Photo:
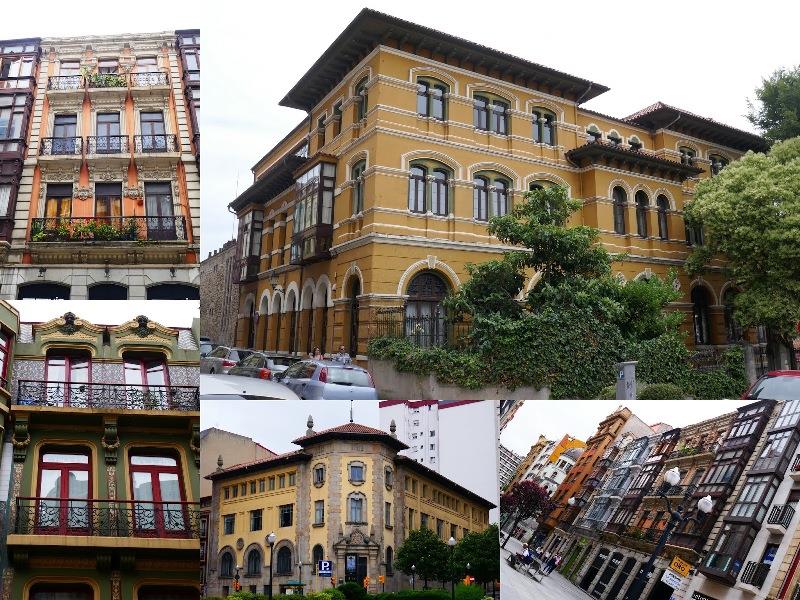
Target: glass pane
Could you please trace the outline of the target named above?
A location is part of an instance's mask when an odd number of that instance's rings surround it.
[[[70,499],[84,499],[89,498],[89,475],[88,471],[80,470],[81,471],[70,470],[69,475],[68,490]],[[88,527],[89,519],[88,503],[84,501],[80,501],[70,500],[68,504],[67,522],[69,527],[74,528],[83,528]]]
[[[177,460],[171,457],[157,456],[132,456],[130,460],[132,465],[170,466],[177,466]]]
[[[153,502],[152,476],[150,472],[133,472],[132,475],[134,500],[143,501],[137,502],[134,506],[134,513],[135,525],[137,529],[155,529],[156,523],[154,506]]]
[[[185,524],[182,505],[179,503],[182,499],[181,494],[178,475],[171,473],[160,473],[159,478],[161,497],[163,502],[175,501],[175,504],[163,504],[164,525],[165,529],[175,531],[180,531],[185,529]]]
[[[57,453],[45,453],[43,456],[42,461],[46,463],[62,463],[85,464],[89,464],[89,456],[81,454]]]

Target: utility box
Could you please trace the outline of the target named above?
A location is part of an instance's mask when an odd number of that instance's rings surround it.
[[[616,400],[633,400],[637,398],[636,367],[639,361],[628,361],[615,364],[617,370],[616,395]]]

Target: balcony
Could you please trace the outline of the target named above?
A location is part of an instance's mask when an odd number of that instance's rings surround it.
[[[83,76],[79,75],[67,75],[63,76],[50,76],[48,80],[46,94],[51,103],[55,102],[60,104],[69,103],[77,103],[83,100],[85,93],[85,81]]]
[[[606,469],[610,467],[613,463],[614,461],[610,458],[605,457],[599,460],[597,464],[597,468],[600,469]]]
[[[691,447],[686,447],[672,451],[667,457],[664,462],[665,465],[674,465],[699,459],[700,458],[708,458],[714,455],[718,446],[717,444],[703,444]]]
[[[318,224],[304,230],[293,237],[292,241],[291,250],[290,263],[294,265],[304,265],[330,258],[330,248],[332,236],[332,226],[328,224]]]
[[[144,386],[104,383],[76,383],[68,384],[57,382],[26,380],[19,380],[16,401],[16,405],[56,408],[147,410],[166,411],[199,411],[199,388],[195,386],[162,386],[154,385]]]
[[[142,73],[132,73],[130,76],[130,85],[131,93],[134,99],[150,97],[168,97],[170,89],[170,82],[167,73],[163,72],[146,72]]]
[[[88,262],[122,264],[135,264],[145,262],[152,264],[183,263],[188,244],[188,234],[183,216],[163,217],[131,216],[127,217],[102,217],[40,218],[32,219],[29,246],[33,263],[60,264]]]
[[[148,134],[134,136],[134,154],[138,164],[145,164],[153,166],[174,166],[177,162],[180,154],[180,150],[177,139],[176,134]]]
[[[124,74],[114,73],[94,73],[86,77],[86,86],[89,92],[90,99],[99,98],[115,98],[121,101],[127,96],[128,90],[128,85],[127,78]]]
[[[749,561],[744,568],[738,582],[735,587],[747,591],[756,592],[761,589],[769,573],[770,568],[770,564],[752,561]]]
[[[156,538],[199,539],[199,502],[160,502],[96,499],[69,499],[30,497],[18,497],[16,501],[16,517],[13,524],[13,534],[29,536],[91,536],[105,538]],[[9,545],[22,540],[14,540],[9,537]]]
[[[243,282],[255,279],[257,277],[260,267],[260,257],[253,255],[251,255],[241,259],[240,281]]]
[[[55,165],[61,165],[74,164],[78,161],[82,161],[83,147],[83,141],[81,137],[75,137],[51,138],[41,138],[39,148],[40,162]]]
[[[113,167],[118,166],[124,166],[130,161],[130,150],[129,137],[126,135],[116,135],[112,136],[87,136],[86,159],[90,164],[99,166],[105,164]]]
[[[779,535],[784,535],[788,529],[791,522],[794,516],[795,510],[791,505],[774,505],[771,510],[767,519],[766,528],[772,533]]]
[[[795,481],[800,481],[800,453],[795,458],[791,466],[789,474],[791,478]]]

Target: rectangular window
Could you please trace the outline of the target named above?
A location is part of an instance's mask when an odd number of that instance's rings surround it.
[[[414,529],[415,517],[415,513],[414,509],[409,508],[408,511],[408,527],[409,531]]]
[[[256,481],[254,480],[250,482],[250,494],[255,494],[256,492]]]
[[[268,479],[268,489],[271,491],[275,490],[275,477],[271,475]]]
[[[428,515],[425,513],[420,513],[420,528],[425,529],[427,529],[428,525]]]
[[[11,189],[12,189],[10,184],[0,184],[0,218],[8,215],[10,200],[11,193]]]
[[[223,490],[224,499],[229,499],[230,497],[230,489],[229,487],[225,487]]]
[[[259,509],[255,510],[250,510],[250,531],[260,531],[262,528],[262,521],[263,509]]]
[[[314,480],[314,484],[323,484],[325,479],[325,474],[324,467],[320,466],[314,468],[314,474],[313,478]]]
[[[278,489],[282,489],[286,487],[286,478],[285,474],[282,474],[278,476]]]
[[[390,502],[385,502],[385,506],[384,517],[386,527],[391,527],[392,525],[391,510],[392,506]]]
[[[293,503],[288,505],[281,505],[279,508],[279,527],[288,527],[292,526],[293,520]]]
[[[80,74],[80,65],[79,61],[60,61],[59,76],[72,76]]]
[[[242,483],[240,484],[241,490],[241,495],[244,496],[247,494],[247,485],[246,483]]]
[[[122,217],[122,183],[95,183],[95,216],[101,218]]]
[[[440,519],[437,519],[436,526],[436,532],[437,536],[441,539],[443,539],[444,533],[444,521]]]
[[[258,479],[259,491],[261,493],[265,492],[266,486],[266,482],[264,478]]]
[[[751,518],[760,523],[763,519],[772,501],[779,484],[777,477],[772,474],[748,476],[737,501],[729,513],[734,517]]]
[[[154,56],[149,56],[145,57],[136,57],[136,70],[140,73],[153,72],[157,71],[157,58]]]
[[[319,525],[324,523],[324,500],[316,500],[315,503],[315,515],[314,524]]]
[[[224,515],[224,534],[229,535],[233,534],[235,530],[235,514]]]
[[[350,465],[350,482],[363,482],[364,478],[363,465]]]
[[[231,487],[232,491],[232,496],[233,498],[237,498],[238,496],[239,486],[236,484],[235,484]]]
[[[116,74],[118,71],[118,63],[117,59],[100,59],[98,62],[98,72],[101,74]]]
[[[350,507],[350,521],[354,523],[363,523],[363,499],[359,497],[354,497],[349,499]]]
[[[149,240],[177,240],[176,220],[173,209],[173,201],[170,182],[145,182],[145,209],[147,217],[147,235]]]
[[[293,486],[295,485],[296,473],[293,472],[288,474],[288,484],[289,486]]]
[[[450,530],[450,537],[457,539],[457,526],[452,524],[451,523]]]

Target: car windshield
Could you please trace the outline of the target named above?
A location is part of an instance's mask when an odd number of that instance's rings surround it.
[[[748,399],[792,400],[800,398],[800,377],[785,375],[780,376],[766,377],[757,382],[753,387],[748,394]]]
[[[275,365],[287,366],[288,367],[296,363],[297,359],[286,357],[271,357],[271,359]]]
[[[328,383],[343,385],[348,385],[360,387],[373,387],[369,375],[366,371],[355,369],[328,367]]]
[[[230,356],[230,360],[238,362],[243,360],[252,354],[252,351],[240,349],[231,350]]]

